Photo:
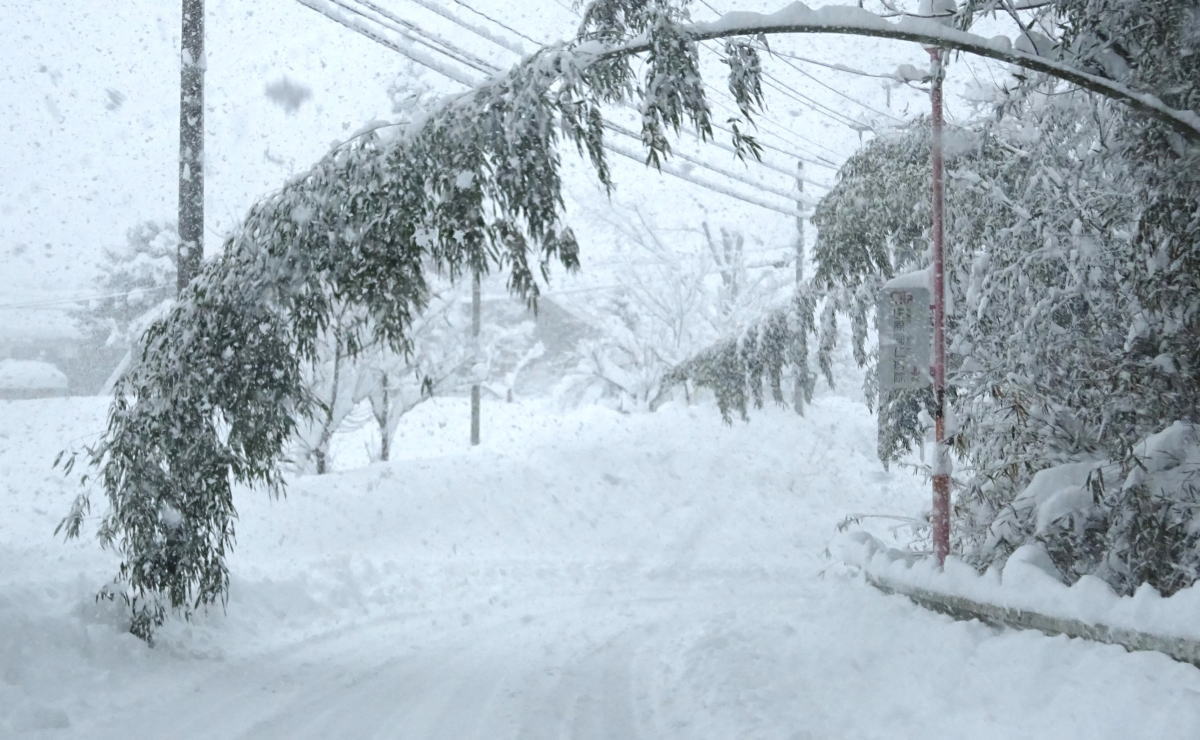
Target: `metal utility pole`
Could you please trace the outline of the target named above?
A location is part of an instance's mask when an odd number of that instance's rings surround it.
[[[804,276],[805,236],[804,214],[805,210],[804,187],[804,164],[802,160],[798,160],[796,181],[798,190],[796,214],[796,221],[797,235],[795,247],[795,301],[799,301]],[[805,391],[806,369],[797,366],[793,386],[793,407],[799,414],[803,409],[803,402]]]
[[[178,223],[179,244],[177,258],[177,291],[181,291],[199,273],[203,252],[204,203],[204,76],[205,66],[204,43],[204,0],[182,0],[181,69],[180,97]]]
[[[939,565],[943,564],[949,550],[950,508],[950,468],[945,425],[945,321],[944,220],[943,97],[944,70],[941,49],[930,48],[931,68],[932,139],[931,144],[932,185],[933,339],[933,356],[932,369],[935,412],[935,456],[932,479],[933,488],[932,531],[935,556]]]
[[[477,268],[474,272],[472,287],[472,325],[473,363],[472,372],[475,373],[479,362],[479,338],[481,327],[481,285],[480,272]],[[471,387],[471,414],[470,445],[475,446],[480,443],[481,399],[481,390],[478,378],[476,376]]]
[[[797,238],[796,244],[795,285],[798,290],[803,280],[803,265],[805,246],[805,235],[804,214],[805,210],[804,187],[804,161],[797,161],[797,187],[798,191],[796,216]]]

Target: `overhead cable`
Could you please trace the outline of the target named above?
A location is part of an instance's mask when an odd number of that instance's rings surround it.
[[[413,44],[400,44],[377,33],[348,18],[332,13],[315,0],[295,0],[306,7],[373,41],[414,61],[451,80],[470,88],[478,86],[481,82],[458,69],[445,65],[413,48]],[[775,205],[755,197],[737,192],[724,186],[694,178],[666,161],[661,168],[662,172],[718,193],[770,210],[791,216],[797,215],[794,209]],[[644,164],[644,158],[621,148],[609,141],[604,146],[616,153]],[[754,187],[766,191],[760,183],[754,183]],[[340,0],[331,0],[340,6]]]

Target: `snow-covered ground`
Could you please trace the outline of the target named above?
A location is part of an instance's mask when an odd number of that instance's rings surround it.
[[[925,486],[902,471],[884,471],[873,456],[874,423],[860,403],[825,394],[803,419],[778,408],[726,427],[710,407],[667,407],[654,415],[621,415],[595,407],[563,412],[534,402],[486,406],[484,445],[465,448],[467,409],[459,398],[432,401],[404,419],[393,462],[294,482],[285,501],[243,491],[229,611],[166,627],[152,650],[122,631],[123,607],[92,599],[116,563],[90,540],[62,544],[50,535],[75,489],[48,465],[59,447],[90,442],[104,419],[103,399],[58,399],[0,404],[0,737],[802,738],[1015,737],[1074,738],[1200,738],[1200,671],[1155,654],[952,621],[871,589],[825,554],[840,518],[853,511],[912,513],[926,500]]]

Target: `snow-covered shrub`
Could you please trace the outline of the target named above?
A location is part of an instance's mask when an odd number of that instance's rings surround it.
[[[624,411],[645,411],[657,407],[667,389],[663,386],[664,377],[681,351],[678,335],[672,340],[669,329],[638,309],[630,295],[625,292],[598,303],[593,321],[599,336],[583,340],[575,350],[576,363],[554,390],[554,394],[562,401],[578,404],[606,399],[618,409]]]
[[[1067,579],[1094,572],[1126,592],[1145,580],[1171,591],[1193,581],[1196,541],[1190,530],[1195,486],[1150,486],[1092,478],[1088,514],[1070,517],[1070,526],[1039,527],[1037,506],[1013,519],[1013,509],[1043,470],[1086,461],[1110,461],[1126,473],[1139,469],[1137,444],[1175,419],[1194,424],[1200,413],[1200,283],[1197,151],[1160,126],[1089,95],[1058,88],[1040,77],[1016,84],[992,121],[948,134],[947,235],[951,434],[960,458],[955,530],[959,548],[981,567],[1002,559],[1032,537],[1042,541]],[[883,278],[926,264],[928,214],[927,134],[916,129],[877,139],[848,161],[838,184],[817,210],[819,278],[841,312],[865,328],[872,318],[866,310]],[[1171,42],[1174,7],[1162,7],[1163,16],[1141,24],[1127,17],[1146,45],[1136,52],[1138,84],[1168,86],[1178,106],[1199,108],[1193,61],[1168,60],[1161,75],[1149,74]],[[930,399],[922,390],[880,399],[880,454],[886,458],[902,454],[924,434],[921,411]],[[1096,14],[1135,7],[1117,2],[1083,3],[1061,3],[1067,44],[1083,44]],[[992,527],[1000,520],[1008,523],[1003,538]]]
[[[89,391],[98,390],[140,335],[173,299],[175,293],[178,235],[173,221],[146,221],[129,229],[125,244],[104,249],[99,275],[93,287],[96,297],[72,311],[83,336],[86,363],[76,363],[75,372],[82,376]]]
[[[769,263],[764,270],[752,270],[746,255],[744,235],[703,223],[696,240],[676,239],[670,244],[663,241],[637,209],[638,222],[610,222],[633,250],[620,278],[624,284],[618,292],[594,302],[586,312],[599,335],[580,344],[577,365],[556,390],[560,397],[577,402],[604,399],[625,411],[654,409],[686,378],[676,370],[688,359],[723,336],[757,334],[750,326],[779,291],[777,266]]]
[[[1200,426],[1179,421],[1135,444],[1123,459],[1073,462],[1046,468],[1035,474],[1028,485],[988,525],[984,550],[1009,554],[1030,541],[1040,542],[1066,581],[1073,582],[1085,574],[1100,576],[1121,593],[1131,593],[1146,582],[1167,596],[1200,580]]]
[[[80,322],[91,332],[102,336],[104,343],[127,348],[161,308],[162,304],[173,297],[175,291],[176,260],[179,238],[174,222],[146,221],[128,230],[126,244],[105,249],[95,290],[99,297],[92,299],[79,314]]]

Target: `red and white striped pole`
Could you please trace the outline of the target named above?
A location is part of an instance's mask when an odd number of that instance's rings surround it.
[[[935,401],[935,456],[932,479],[933,487],[932,528],[934,551],[939,566],[943,565],[949,550],[950,508],[950,485],[949,452],[946,445],[945,412],[945,336],[944,215],[943,100],[942,84],[943,80],[942,49],[930,48],[932,80],[931,89],[932,117],[932,133],[931,150],[932,172],[933,350],[932,378]]]

